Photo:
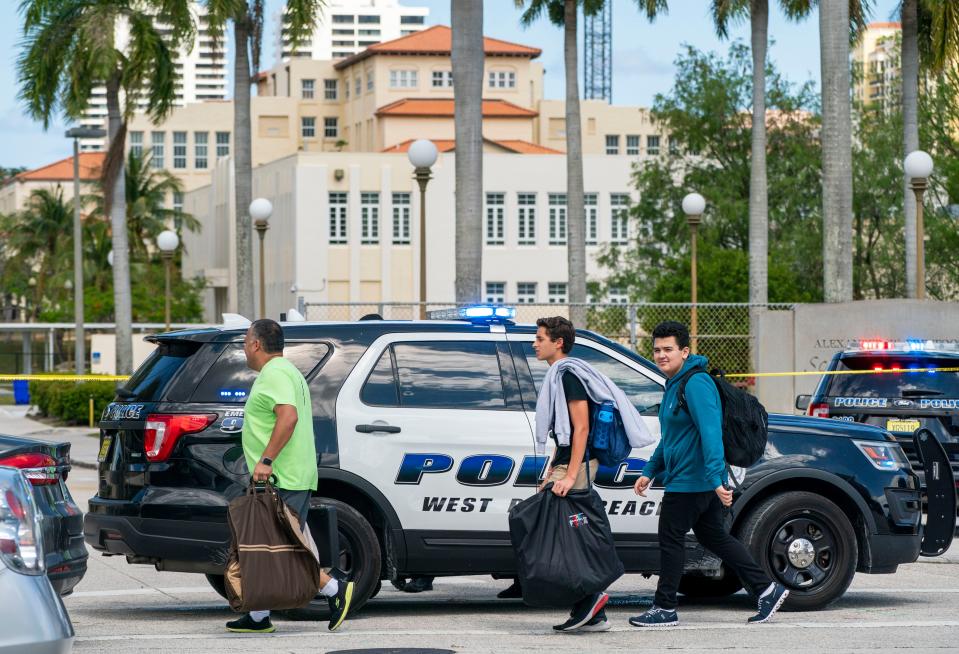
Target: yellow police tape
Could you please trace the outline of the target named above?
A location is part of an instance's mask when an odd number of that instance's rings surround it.
[[[127,375],[96,375],[90,374],[86,375],[66,374],[26,374],[24,375],[0,375],[0,382],[21,381],[72,381],[76,382],[85,381],[125,381],[131,377]]]
[[[939,367],[935,368],[859,370],[767,372],[757,373],[728,373],[724,376],[731,378],[760,378],[806,376],[863,375],[916,373],[927,372],[959,372],[959,367]],[[30,375],[0,375],[0,382],[22,381],[127,381],[131,376],[121,375],[97,375],[89,374],[85,375],[65,374],[34,374]]]

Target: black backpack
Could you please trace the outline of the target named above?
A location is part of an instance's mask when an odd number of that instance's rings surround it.
[[[700,373],[707,374],[716,386],[722,404],[722,429],[725,460],[729,465],[746,468],[757,462],[764,455],[768,434],[768,413],[756,397],[741,389],[734,386],[727,381],[723,372],[715,369],[710,373],[700,366],[685,373],[679,384],[679,401],[674,411],[674,416],[681,408],[689,411],[685,396],[686,384],[693,375]]]

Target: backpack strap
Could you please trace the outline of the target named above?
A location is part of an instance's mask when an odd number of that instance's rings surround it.
[[[674,407],[673,415],[677,415],[681,408],[689,413],[688,405],[686,401],[685,394],[686,385],[692,376],[699,373],[709,374],[704,367],[698,366],[683,374],[678,383],[679,387],[678,393],[679,399],[675,408]]]

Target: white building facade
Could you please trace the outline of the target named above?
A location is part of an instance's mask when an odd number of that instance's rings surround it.
[[[274,209],[265,243],[267,315],[274,318],[301,303],[378,303],[419,301],[419,192],[406,154],[302,152],[254,169],[254,196],[271,199]],[[488,154],[484,155],[483,300],[512,303],[564,303],[568,300],[566,184],[565,157],[561,155]],[[235,311],[235,227],[231,217],[233,197],[229,161],[223,160],[214,172],[212,184],[187,193],[184,208],[205,225],[200,234],[185,234],[184,276],[202,275],[206,278],[205,319],[216,322],[224,311]],[[591,280],[604,276],[594,259],[605,243],[626,243],[630,237],[626,211],[635,198],[630,179],[637,157],[586,154],[583,161],[587,199],[587,274]],[[454,297],[455,258],[454,153],[440,154],[427,190],[427,301],[450,302]],[[260,261],[256,261],[254,279],[258,285]]]
[[[377,43],[388,41],[422,30],[426,27],[429,8],[403,6],[396,0],[327,0],[312,36],[301,44],[294,55],[291,41],[284,29],[283,14],[276,14],[275,21],[277,28],[274,36],[275,58],[276,63],[287,61],[294,56],[322,60],[340,59],[354,55]]]
[[[175,106],[184,106],[192,103],[224,99],[228,98],[226,38],[222,40],[218,49],[209,30],[206,7],[201,3],[194,1],[192,5],[197,30],[194,43],[190,46],[184,46],[177,52],[174,64],[178,75]],[[99,86],[94,88],[86,110],[79,122],[84,127],[107,129],[107,104],[105,87]],[[106,139],[83,139],[80,143],[82,151],[99,151],[105,149]],[[129,40],[129,28],[122,22],[117,26],[116,42],[119,49],[124,49]],[[146,109],[146,99],[141,99],[138,104],[141,110]],[[161,33],[165,28],[163,24],[158,24]]]

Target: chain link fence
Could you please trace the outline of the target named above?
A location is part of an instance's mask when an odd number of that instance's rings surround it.
[[[690,325],[694,306],[688,303],[591,303],[583,305],[555,304],[516,304],[516,323],[534,323],[539,317],[559,315],[569,318],[572,314],[585,315],[585,325],[577,325],[598,333],[625,346],[648,358],[652,355],[651,331],[662,321],[675,320]],[[750,360],[750,307],[771,310],[790,310],[795,305],[787,304],[753,305],[733,303],[700,303],[695,306],[698,326],[695,342],[696,350],[710,359],[710,366],[730,372],[752,372]],[[387,320],[409,320],[419,318],[422,305],[418,303],[305,303],[305,320],[314,321],[355,321],[369,314],[376,314]],[[455,307],[455,303],[426,303],[426,311]]]

